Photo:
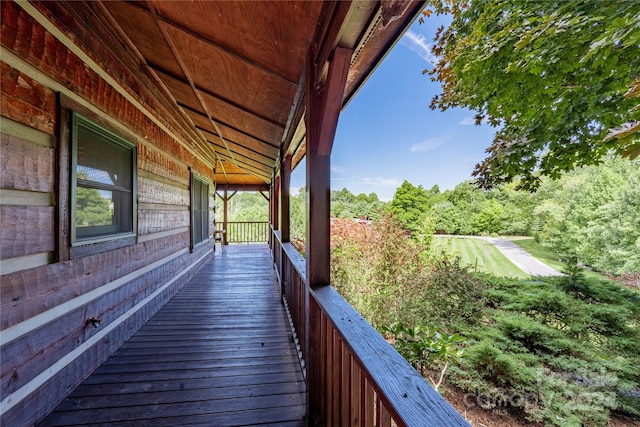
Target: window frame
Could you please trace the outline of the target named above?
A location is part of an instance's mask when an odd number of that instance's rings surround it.
[[[79,256],[134,244],[137,231],[137,148],[135,144],[100,125],[90,118],[75,111],[70,111],[70,167],[69,184],[70,194],[69,203],[70,237],[71,255]],[[128,150],[130,154],[130,164],[123,166],[129,169],[131,176],[131,189],[115,185],[103,184],[96,181],[86,180],[77,177],[78,153],[78,139],[80,126],[96,134],[100,139],[96,141],[109,147]],[[122,225],[108,225],[91,227],[99,234],[89,235],[79,232],[76,222],[76,204],[78,187],[101,190],[111,191],[121,196],[128,194],[127,206],[120,208],[124,211],[119,215],[128,225],[126,231],[121,231]],[[92,245],[93,249],[88,251],[80,249]]]
[[[197,247],[208,242],[210,239],[209,191],[210,185],[209,181],[191,169],[190,186],[191,208],[190,206],[191,232],[191,250]],[[196,235],[196,230],[199,230],[199,236]],[[197,240],[198,236],[202,239]],[[195,227],[197,223],[199,227]]]

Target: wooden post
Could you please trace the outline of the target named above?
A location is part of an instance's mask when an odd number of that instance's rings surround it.
[[[280,194],[280,204],[281,210],[280,214],[281,218],[281,242],[290,242],[290,181],[292,157],[291,155],[286,155],[281,164],[281,176],[280,185],[281,189]]]
[[[279,229],[278,218],[278,205],[277,188],[279,181],[277,176],[272,179],[271,184],[269,188],[269,222],[274,232]],[[275,248],[276,246],[273,240],[276,237],[270,234],[270,238],[269,242],[272,253],[272,256],[275,260]]]
[[[341,109],[346,79],[353,50],[337,47],[329,66],[326,82],[322,84],[316,81],[315,68],[312,60],[308,61],[306,125],[307,129],[306,154],[307,214],[307,277],[309,286],[314,287],[330,285],[329,247],[330,241],[330,157],[339,115]]]
[[[227,242],[227,237],[228,207],[228,196],[227,187],[225,184],[223,195],[223,209],[224,213],[223,224],[223,245],[227,246],[228,240]]]
[[[342,105],[347,76],[353,51],[345,48],[335,48],[324,84],[318,80],[314,54],[310,51],[307,66],[306,121],[306,174],[307,196],[307,234],[306,261],[307,283],[312,290],[330,285],[330,157],[339,115]],[[322,419],[321,405],[323,389],[322,368],[325,358],[331,356],[322,352],[322,325],[320,310],[312,310],[312,298],[309,294],[309,288],[305,288],[307,313],[304,348],[307,356],[307,391],[310,423],[327,424],[327,420]]]
[[[280,176],[276,176],[273,181],[272,188],[272,196],[270,200],[271,205],[273,210],[273,224],[274,230],[279,230],[279,196]]]

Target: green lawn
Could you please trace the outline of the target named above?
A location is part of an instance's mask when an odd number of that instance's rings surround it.
[[[560,256],[550,251],[550,250],[538,243],[532,238],[524,239],[513,240],[513,242],[542,262],[554,268],[559,271],[563,270],[565,264],[560,260]],[[583,269],[585,276],[588,277],[609,280],[606,276],[596,273],[587,269]]]
[[[486,240],[474,238],[454,237],[445,237],[435,236],[434,243],[434,247],[443,249],[448,253],[460,257],[463,264],[468,266],[477,271],[490,273],[496,276],[528,279],[530,276],[518,268],[510,261],[494,246]]]

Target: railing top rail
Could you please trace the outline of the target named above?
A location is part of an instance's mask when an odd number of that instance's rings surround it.
[[[267,221],[227,221],[227,224],[269,224],[269,222]],[[215,221],[215,224],[223,224],[223,221]]]

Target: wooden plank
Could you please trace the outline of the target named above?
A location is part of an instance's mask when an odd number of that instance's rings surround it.
[[[138,427],[142,426],[155,427],[171,427],[188,425],[205,426],[210,426],[214,425],[219,427],[245,425],[265,425],[306,427],[306,420],[301,419],[305,417],[306,409],[303,405],[282,407],[268,407],[257,409],[247,408],[241,411],[235,411],[224,413],[217,412],[196,414],[186,414],[182,416],[159,416],[153,408],[145,407],[139,408],[137,414],[132,416],[132,420],[124,420],[116,422],[119,427]],[[68,417],[53,418],[42,425],[47,426],[58,426],[87,425],[82,421],[74,425]],[[182,405],[180,407],[170,408],[159,407],[163,412],[179,413]],[[104,421],[91,424],[97,426],[109,427],[114,425],[113,421]],[[213,402],[204,402],[198,407],[215,407]],[[189,424],[185,424],[187,419],[189,420]],[[296,421],[289,420],[295,417]]]
[[[167,31],[174,42],[180,49],[186,68],[196,71],[193,76],[194,85],[198,87],[211,87],[210,82],[215,82],[216,96],[228,99],[237,99],[242,108],[250,109],[254,106],[272,106],[269,110],[264,112],[270,120],[279,123],[286,123],[289,103],[295,94],[295,86],[248,64],[229,54],[175,27],[166,26]],[[243,76],[243,79],[219,79],[216,74],[218,69],[223,69],[231,75]],[[204,51],[208,53],[205,57],[199,53]],[[239,100],[237,94],[244,94]]]
[[[59,263],[3,275],[2,280],[2,291],[0,295],[0,328],[3,330],[96,289],[123,276],[140,270],[173,254],[181,248],[187,248],[189,240],[188,233],[177,234],[130,247],[123,250],[103,253],[76,260],[72,262]]]
[[[4,259],[44,252],[53,251],[55,247],[54,238],[54,206],[23,206],[1,205],[0,210],[0,215],[2,222],[0,248],[0,258]]]
[[[331,398],[331,407],[329,420],[331,420],[332,425],[339,426],[341,422],[340,416],[341,414],[341,385],[343,380],[341,368],[341,355],[342,343],[337,332],[333,328],[331,340],[332,342],[332,347],[331,351],[327,353],[326,357],[331,359],[331,369],[330,367],[331,382],[328,388]]]
[[[138,234],[143,235],[153,233],[162,232],[183,227],[188,227],[190,224],[190,211],[182,211],[166,210],[162,211],[156,210],[138,210]]]
[[[56,144],[54,136],[12,120],[5,118],[3,118],[1,126],[2,135],[11,136],[23,141],[27,141],[41,146],[47,148],[54,148]]]
[[[203,99],[211,109],[216,112],[216,116],[221,121],[227,123],[231,126],[237,128],[242,127],[249,133],[253,135],[263,135],[270,140],[278,140],[282,133],[283,124],[279,123],[275,123],[267,117],[263,116],[259,111],[248,111],[230,100],[226,99],[222,99],[204,88],[199,87],[195,88],[201,93]],[[199,101],[194,95],[187,82],[182,81],[171,75],[166,73],[159,69],[155,69],[163,81],[172,92],[181,94],[184,96],[176,101],[195,111],[200,110]]]
[[[280,232],[281,230],[281,242],[285,243],[290,241],[290,191],[291,169],[291,162],[292,160],[291,155],[285,155],[281,163],[281,194],[280,199],[281,221]]]
[[[48,417],[40,425],[44,426],[107,423],[121,425],[243,425],[247,424],[306,425],[306,389],[280,297],[268,250],[264,245],[233,246],[213,258],[183,289],[82,384]]]
[[[351,422],[351,400],[353,397],[351,394],[351,385],[352,379],[351,375],[350,356],[347,347],[341,341],[340,352],[340,358],[341,356],[340,365],[341,380],[340,391],[340,425],[349,426]]]
[[[137,188],[138,192],[138,206],[141,210],[140,204],[145,203],[163,204],[190,207],[190,194],[188,189],[179,188],[169,183],[159,182],[144,176],[138,176],[138,184]]]
[[[71,188],[71,158],[70,111],[66,108],[60,108],[60,112],[58,128],[58,141],[56,149],[56,158],[57,158],[55,174],[57,181],[56,206],[56,226],[55,230],[56,236],[56,261],[61,263],[71,259],[70,240],[71,242],[71,214],[70,210]]]
[[[350,364],[351,368],[350,377],[350,408],[351,419],[348,425],[355,427],[360,427],[362,418],[361,413],[361,408],[363,407],[362,390],[361,386],[362,380],[361,370],[357,363],[350,356]]]
[[[235,4],[210,4],[206,3],[195,5],[187,11],[171,3],[163,3],[159,6],[166,18],[173,25],[185,28],[225,50],[230,54],[247,61],[252,61],[254,66],[263,67],[294,85],[304,65],[304,48],[310,41],[311,36],[316,30],[322,5],[314,2],[299,1],[282,3],[264,3],[259,9],[243,3]],[[207,25],[207,21],[200,18],[206,14],[218,17],[216,26]],[[268,23],[263,26],[257,23]],[[237,31],[240,27],[244,31]]]
[[[185,390],[210,389],[223,389],[227,387],[234,387],[238,385],[238,376],[219,376],[217,377],[185,378],[178,381],[152,380],[136,382],[91,382],[91,377],[71,392],[69,399],[83,398],[95,396],[101,399],[113,395],[133,395],[143,393],[163,392]],[[248,387],[273,384],[287,384],[304,385],[304,381],[298,372],[281,372],[279,373],[259,373],[249,376],[242,377],[243,384]],[[113,378],[96,376],[97,380]]]
[[[151,177],[143,174],[143,171],[150,174],[155,175],[155,181],[161,181],[158,178],[164,178],[168,181],[162,181],[168,183],[176,182],[184,185],[180,188],[188,188],[189,182],[189,171],[186,165],[176,159],[169,156],[164,152],[145,144],[139,144],[137,149],[139,176]]]
[[[219,129],[225,139],[231,141],[236,144],[254,151],[260,152],[269,157],[275,159],[279,151],[276,142],[263,140],[242,130],[234,128],[223,123],[217,123]],[[200,112],[183,107],[190,118],[198,128],[203,129],[207,131],[210,139],[217,138],[218,132],[210,123],[207,117]]]
[[[2,132],[0,149],[2,153],[0,160],[2,171],[0,175],[0,188],[7,189],[26,190],[49,193],[54,193],[55,168],[54,163],[55,148],[51,147],[46,147],[12,135],[5,134],[5,121],[2,121]],[[8,120],[6,122],[14,123]]]
[[[207,387],[195,388],[192,380],[186,383],[190,386],[185,388],[160,391],[146,391],[135,395],[135,401],[130,394],[120,393],[103,394],[103,391],[94,387],[93,393],[101,393],[91,399],[86,399],[87,394],[80,395],[76,392],[69,399],[65,399],[56,409],[56,411],[70,411],[118,408],[145,405],[166,405],[177,401],[182,402],[215,401],[223,399],[246,399],[277,395],[282,396],[304,393],[305,387],[304,382],[259,383],[254,385],[237,385],[238,379],[235,383],[229,380],[225,386],[221,386],[209,380]],[[85,394],[88,390],[85,386],[83,390]],[[226,406],[223,410],[230,410]],[[77,422],[77,418],[72,421]]]
[[[49,207],[55,205],[55,195],[52,193],[48,193],[29,191],[12,190],[8,189],[2,189],[0,192],[0,205],[29,206]]]
[[[1,61],[0,66],[1,77],[0,82],[0,115],[36,129],[53,136],[56,130],[56,97],[53,91]]]
[[[25,256],[11,258],[4,260],[0,260],[0,271],[2,275],[6,275],[20,271],[34,268],[50,264],[53,259],[53,253],[39,253]]]

